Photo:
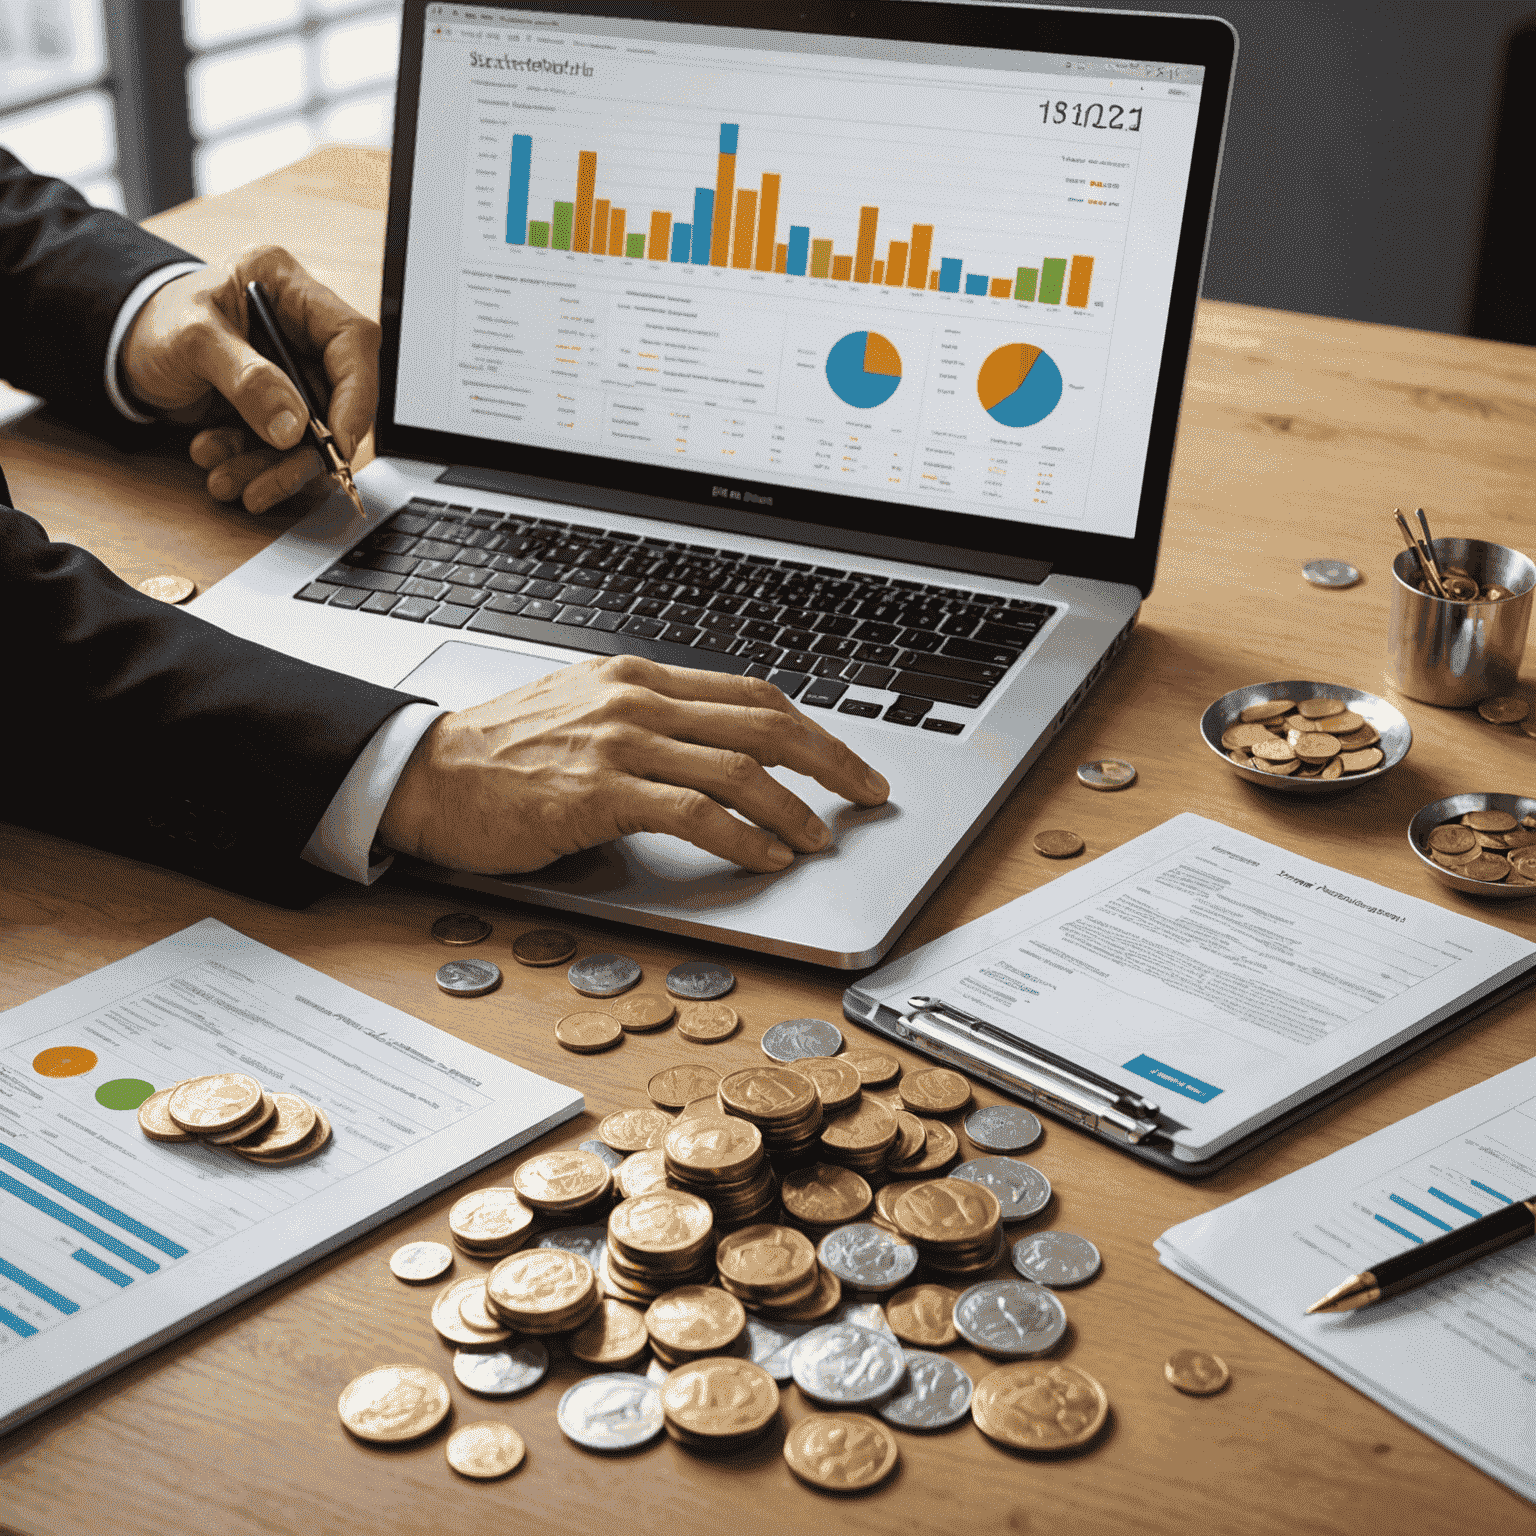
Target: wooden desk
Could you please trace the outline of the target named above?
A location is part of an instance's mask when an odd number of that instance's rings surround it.
[[[457,1418],[503,1417],[528,1440],[528,1463],[503,1484],[468,1485],[447,1469],[439,1436],[387,1453],[351,1441],[335,1417],[337,1392],[356,1372],[383,1361],[450,1362],[427,1322],[427,1297],[392,1280],[384,1260],[407,1237],[443,1237],[451,1192],[0,1440],[0,1526],[35,1532],[408,1532],[486,1528],[583,1532],[859,1531],[1328,1533],[1365,1530],[1443,1532],[1536,1530],[1532,1507],[1331,1376],[1160,1269],[1151,1245],[1159,1232],[1528,1057],[1536,1043],[1536,998],[1488,1015],[1204,1184],[1184,1185],[1055,1123],[1032,1157],[1058,1191],[1052,1224],[1089,1234],[1105,1253],[1103,1276],[1065,1299],[1073,1326],[1061,1355],[1096,1374],[1113,1398],[1112,1425],[1088,1454],[1059,1463],[1010,1458],[967,1425],[933,1439],[903,1434],[900,1470],[882,1489],[848,1502],[819,1497],[794,1482],[779,1457],[779,1437],[723,1466],[669,1443],[614,1461],[577,1451],[557,1431],[553,1407],[580,1371],[567,1360],[527,1399],[485,1404],[453,1385]],[[1158,587],[1125,654],[912,927],[907,947],[985,912],[1061,871],[1030,848],[1035,829],[1069,826],[1087,838],[1089,858],[1188,808],[1394,887],[1536,937],[1536,905],[1477,906],[1429,880],[1405,849],[1405,823],[1429,799],[1464,788],[1532,789],[1536,742],[1468,715],[1406,704],[1416,734],[1412,755],[1388,780],[1333,800],[1295,802],[1247,786],[1214,762],[1196,733],[1200,710],[1225,689],[1278,676],[1312,676],[1381,689],[1393,504],[1426,505],[1437,529],[1528,545],[1530,487],[1536,483],[1536,358],[1518,347],[1210,303],[1197,334]],[[432,982],[443,955],[426,928],[459,901],[403,883],[336,894],[302,914],[277,910],[47,836],[0,826],[0,1005],[24,1001],[208,915],[462,1037],[585,1090],[589,1113],[545,1144],[575,1144],[609,1111],[644,1101],[647,1076],[676,1059],[751,1062],[763,1027],[787,1016],[839,1017],[840,975],[734,953],[744,1030],[724,1046],[688,1049],[673,1033],[630,1037],[609,1055],[574,1058],[555,1047],[550,1026],[572,1001],[561,972],[519,970],[506,958],[509,938],[546,920],[535,908],[472,901],[497,927],[483,952],[504,962],[509,984],[480,1002],[445,999]],[[134,580],[167,570],[214,582],[287,524],[212,505],[191,466],[118,455],[43,419],[0,433],[0,454],[18,503]],[[328,150],[256,185],[159,216],[156,230],[213,258],[260,237],[284,243],[355,304],[373,309],[386,196],[382,153]],[[1211,1400],[1181,1398],[1162,1383],[1161,1361],[1178,1346],[1211,1347],[1233,1366],[1232,1387]],[[639,930],[571,922],[585,949],[623,948],[654,977],[692,951]],[[1075,783],[1074,765],[1101,752],[1132,759],[1141,777],[1129,792],[1098,796]],[[1309,588],[1298,568],[1312,556],[1343,557],[1367,574],[1348,592]],[[956,1356],[978,1376],[990,1366],[963,1349]],[[807,1412],[790,1387],[783,1419]]]

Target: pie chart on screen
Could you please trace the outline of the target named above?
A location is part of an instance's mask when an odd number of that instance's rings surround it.
[[[1020,343],[998,348],[987,357],[978,374],[977,390],[981,405],[999,425],[1015,430],[1030,427],[1045,419],[1060,401],[1063,390],[1062,375],[1054,360],[1038,347]]]
[[[875,331],[858,331],[844,336],[830,349],[826,362],[826,375],[830,387],[844,403],[855,408],[868,409],[884,404],[895,393],[901,382],[902,366],[898,351],[887,338]]]

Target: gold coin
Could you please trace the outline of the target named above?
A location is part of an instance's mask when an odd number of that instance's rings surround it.
[[[819,1226],[831,1226],[860,1220],[870,1208],[873,1196],[869,1183],[854,1170],[832,1164],[819,1163],[787,1172],[783,1177],[780,1194],[786,1213],[795,1218]]]
[[[893,1158],[889,1164],[890,1171],[904,1179],[910,1179],[918,1175],[934,1174],[947,1165],[959,1152],[958,1139],[952,1129],[942,1121],[929,1119],[923,1122],[926,1133],[925,1145],[918,1157],[910,1162],[897,1163]]]
[[[1511,871],[1510,861],[1500,855],[1485,850],[1475,858],[1461,865],[1458,872],[1469,878],[1494,883],[1504,880]]]
[[[1294,748],[1286,738],[1270,737],[1266,741],[1256,744],[1252,749],[1252,755],[1256,763],[1267,764],[1290,762],[1295,756]]]
[[[167,1107],[168,1101],[182,1084],[178,1083],[154,1093],[140,1105],[137,1114],[140,1127],[143,1133],[152,1140],[167,1142],[183,1142],[193,1140],[192,1134],[181,1129],[170,1118]]]
[[[1467,812],[1461,819],[1463,824],[1477,831],[1496,833],[1503,833],[1514,830],[1518,824],[1514,816],[1506,812],[1494,810]]]
[[[509,1331],[487,1313],[488,1328],[472,1327],[466,1320],[460,1306],[466,1296],[477,1290],[483,1298],[485,1292],[486,1276],[474,1275],[449,1282],[434,1298],[430,1315],[432,1326],[444,1341],[467,1347],[473,1347],[502,1341],[510,1337]]]
[[[273,1096],[264,1092],[261,1102],[250,1116],[231,1129],[202,1137],[208,1145],[229,1145],[253,1136],[269,1124],[276,1116],[276,1102]]]
[[[495,1246],[526,1236],[533,1222],[533,1211],[522,1203],[514,1189],[502,1187],[491,1187],[475,1191],[461,1198],[449,1211],[448,1224],[454,1237],[472,1248]]]
[[[714,1096],[722,1073],[711,1067],[685,1064],[668,1068],[654,1074],[648,1081],[647,1092],[655,1104],[664,1109],[678,1110],[700,1098]]]
[[[672,1022],[676,1011],[676,1003],[669,997],[650,994],[641,994],[613,999],[607,1002],[607,1012],[615,1018],[623,1030],[630,1032],[647,1032],[659,1029]]]
[[[898,1141],[891,1149],[889,1159],[892,1164],[905,1164],[920,1158],[926,1144],[927,1135],[924,1122],[910,1112],[900,1111],[896,1116],[899,1130]]]
[[[712,1286],[690,1285],[669,1290],[652,1302],[645,1314],[645,1324],[652,1339],[668,1349],[696,1354],[714,1353],[728,1348],[745,1329],[746,1313],[739,1299],[727,1291]]]
[[[1243,722],[1261,722],[1276,719],[1289,713],[1296,707],[1290,699],[1276,698],[1247,706],[1240,712],[1239,720]]]
[[[316,1109],[298,1095],[280,1093],[273,1095],[276,1108],[275,1116],[248,1141],[235,1143],[236,1150],[244,1155],[260,1157],[280,1155],[297,1150],[316,1128],[318,1122]]]
[[[526,932],[514,939],[511,947],[513,957],[519,964],[530,967],[545,967],[560,964],[572,958],[578,949],[576,939],[570,933],[554,929],[539,929]]]
[[[648,1347],[649,1337],[642,1313],[635,1307],[607,1298],[586,1323],[570,1335],[567,1342],[573,1355],[587,1364],[620,1367],[636,1359]]]
[[[684,1190],[662,1189],[622,1201],[611,1213],[608,1224],[610,1238],[626,1249],[645,1254],[670,1255],[688,1253],[710,1238],[713,1227],[713,1211],[705,1199]]]
[[[814,1057],[797,1059],[795,1069],[814,1083],[821,1097],[824,1113],[835,1114],[853,1106],[862,1094],[862,1080],[856,1068],[840,1057]]]
[[[1384,755],[1378,747],[1371,747],[1360,750],[1344,753],[1340,759],[1342,771],[1346,773],[1366,772],[1378,766],[1384,759]]]
[[[757,1126],[738,1117],[718,1113],[676,1122],[668,1131],[663,1143],[666,1160],[691,1173],[707,1175],[719,1182],[726,1182],[753,1169],[762,1156],[763,1138]]]
[[[985,1186],[957,1179],[940,1179],[919,1184],[902,1195],[893,1206],[892,1215],[902,1235],[922,1241],[952,1245],[975,1243],[985,1238],[997,1228],[1001,1220],[1001,1208],[996,1196]]]
[[[814,1413],[798,1421],[785,1438],[783,1455],[792,1472],[810,1485],[834,1492],[854,1492],[874,1487],[891,1473],[900,1457],[896,1437],[880,1421],[858,1413]]]
[[[557,1023],[554,1031],[557,1042],[565,1048],[579,1054],[592,1054],[608,1049],[623,1038],[622,1026],[609,1012],[583,1011],[565,1015]]]
[[[466,1286],[458,1296],[458,1307],[461,1320],[472,1331],[481,1335],[499,1334],[504,1331],[501,1322],[487,1310],[484,1280],[482,1276],[476,1284]]]
[[[513,1174],[513,1187],[522,1201],[535,1209],[561,1211],[583,1205],[601,1196],[610,1186],[610,1170],[594,1153],[578,1150],[560,1150],[541,1154],[521,1164]]]
[[[900,1134],[900,1127],[895,1114],[873,1098],[865,1097],[852,1109],[829,1119],[822,1127],[821,1140],[822,1146],[839,1151],[861,1152],[894,1147]]]
[[[490,1480],[505,1476],[520,1465],[525,1455],[525,1446],[521,1437],[511,1426],[495,1421],[482,1421],[458,1428],[447,1440],[445,1450],[448,1466],[461,1475],[480,1480]]]
[[[1331,732],[1339,741],[1343,750],[1357,750],[1377,744],[1380,739],[1379,732],[1372,726],[1367,723],[1355,731],[1345,733],[1335,730]]]
[[[1330,735],[1318,733],[1298,734],[1295,741],[1291,743],[1295,755],[1305,763],[1312,764],[1321,764],[1338,755],[1341,749],[1338,740]]]
[[[614,1171],[614,1181],[625,1200],[668,1187],[664,1153],[659,1147],[636,1153],[628,1157]]]
[[[799,1302],[770,1306],[765,1303],[757,1303],[758,1311],[776,1320],[795,1322],[816,1321],[835,1311],[842,1301],[841,1282],[837,1276],[818,1264],[815,1287],[808,1298]]]
[[[931,1068],[905,1075],[900,1085],[900,1096],[907,1109],[924,1115],[944,1115],[958,1112],[970,1103],[972,1095],[969,1081],[959,1073],[943,1068]]]
[[[1044,856],[1057,859],[1071,857],[1083,851],[1085,844],[1083,839],[1075,833],[1063,830],[1045,830],[1034,835],[1033,844],[1036,850]]]
[[[1465,853],[1478,847],[1478,839],[1474,830],[1458,823],[1447,823],[1432,829],[1427,838],[1428,844],[1432,850],[1448,854]]]
[[[1327,718],[1327,734],[1340,738],[1344,735],[1360,731],[1365,728],[1367,723],[1363,717],[1349,709]]]
[[[886,1052],[869,1049],[852,1051],[845,1051],[839,1059],[854,1067],[865,1087],[881,1087],[893,1081],[900,1076],[902,1070],[900,1061]]]
[[[716,1249],[716,1263],[722,1277],[756,1290],[787,1291],[817,1278],[816,1248],[803,1233],[781,1225],[757,1224],[739,1230],[721,1239]]]
[[[450,1397],[446,1384],[433,1370],[411,1365],[392,1365],[373,1369],[355,1378],[340,1394],[337,1410],[344,1426],[356,1437],[373,1442],[392,1443],[416,1439],[437,1427],[450,1411]]]
[[[685,1364],[670,1372],[659,1391],[665,1420],[690,1435],[712,1440],[742,1441],[763,1431],[776,1418],[780,1403],[779,1386],[763,1367],[746,1359],[716,1358]]]
[[[314,1129],[295,1146],[274,1152],[262,1152],[248,1149],[244,1144],[236,1144],[232,1149],[250,1161],[265,1166],[281,1166],[307,1160],[329,1143],[332,1135],[332,1128],[324,1111],[317,1107],[311,1106],[315,1118]]]
[[[258,1082],[247,1074],[230,1072],[192,1078],[178,1085],[167,1102],[167,1113],[174,1124],[185,1131],[201,1134],[226,1130],[245,1121],[262,1103],[263,1090]]]
[[[659,1146],[666,1132],[673,1125],[673,1117],[658,1109],[650,1108],[637,1108],[614,1112],[600,1122],[597,1131],[598,1138],[614,1150],[628,1154],[645,1150]]]
[[[732,1007],[720,1002],[685,1003],[679,1007],[677,1015],[677,1028],[680,1035],[696,1043],[716,1043],[734,1034],[740,1023],[739,1015]]]
[[[688,1101],[678,1113],[677,1119],[690,1119],[702,1115],[720,1113],[717,1094],[711,1093]]]
[[[1190,1349],[1182,1349],[1170,1356],[1164,1364],[1164,1376],[1168,1383],[1185,1394],[1203,1396],[1212,1395],[1222,1390],[1230,1379],[1230,1373],[1224,1361],[1214,1354]]]
[[[885,1184],[876,1192],[874,1213],[871,1219],[886,1225],[895,1232],[894,1204],[907,1191],[932,1181],[908,1177]]]
[[[172,605],[178,605],[187,601],[195,594],[197,589],[195,583],[187,578],[171,575],[159,575],[140,582],[137,587],[140,592],[158,601]]]
[[[1247,765],[1254,769],[1279,776],[1288,776],[1296,773],[1301,765],[1299,760],[1292,757],[1283,762],[1275,762],[1255,755]]]
[[[1257,744],[1271,739],[1270,732],[1262,723],[1238,723],[1224,731],[1221,740],[1222,746],[1229,750],[1250,749]]]
[[[1308,720],[1314,720],[1332,717],[1347,712],[1343,699],[1321,697],[1302,700],[1297,704],[1297,713]]]
[[[887,1321],[892,1331],[900,1341],[922,1348],[943,1348],[956,1342],[958,1337],[953,1318],[954,1306],[959,1293],[947,1287],[933,1284],[921,1284],[898,1292],[885,1305]]]
[[[983,1378],[976,1386],[972,1402],[972,1418],[985,1435],[1003,1445],[1025,1451],[1052,1452],[1077,1448],[1091,1441],[1107,1420],[1109,1401],[1103,1387],[1088,1373],[1074,1366],[1051,1362],[1021,1362],[1000,1367]]]
[[[401,1280],[411,1284],[421,1284],[438,1278],[453,1265],[452,1251],[438,1242],[414,1241],[396,1248],[388,1264],[392,1273]]]
[[[1478,704],[1478,712],[1487,721],[1497,724],[1507,724],[1520,722],[1526,718],[1530,712],[1530,706],[1527,700],[1517,696],[1507,695],[1487,699]]]
[[[516,1325],[529,1332],[544,1331],[538,1325],[547,1321],[559,1321],[574,1310],[579,1309],[588,1295],[597,1296],[597,1281],[592,1267],[583,1256],[562,1249],[536,1248],[518,1253],[499,1262],[483,1281],[490,1306],[504,1319],[516,1319]]]
[[[718,1091],[722,1107],[756,1121],[773,1122],[797,1120],[815,1105],[819,1109],[819,1098],[813,1082],[802,1074],[786,1067],[765,1065],[736,1071],[722,1078]]]

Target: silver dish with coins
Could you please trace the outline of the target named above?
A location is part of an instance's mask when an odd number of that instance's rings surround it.
[[[1408,842],[1415,855],[1437,880],[1468,895],[1495,900],[1520,900],[1536,893],[1536,798],[1509,794],[1472,792],[1445,797],[1422,808],[1408,824]],[[1468,832],[1476,839],[1476,847],[1466,846]]]
[[[1298,680],[1247,685],[1223,695],[1205,710],[1199,726],[1206,744],[1239,776],[1262,787],[1294,795],[1322,795],[1338,793],[1381,778],[1403,760],[1412,744],[1412,730],[1405,716],[1383,698],[1345,685]]]

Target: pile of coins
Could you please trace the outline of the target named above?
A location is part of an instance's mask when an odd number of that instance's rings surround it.
[[[948,1178],[915,1184],[894,1201],[889,1214],[898,1234],[912,1243],[931,1269],[945,1277],[963,1277],[984,1272],[1000,1257],[1004,1244],[1001,1206],[995,1194],[983,1184]]]
[[[779,1416],[780,1395],[777,1383],[760,1365],[744,1359],[710,1358],[672,1370],[659,1389],[666,1434],[680,1443],[714,1451],[729,1451],[752,1442],[765,1432]]]
[[[759,1128],[767,1154],[781,1164],[791,1164],[803,1158],[815,1144],[822,1126],[823,1106],[814,1082],[799,1072],[785,1066],[759,1066],[736,1071],[722,1078],[717,1091],[720,1110],[726,1115],[740,1118]]]
[[[614,1208],[607,1225],[606,1274],[610,1293],[623,1300],[645,1304],[676,1287],[703,1284],[713,1281],[715,1237],[713,1214],[708,1203],[696,1195],[673,1189],[659,1189],[624,1200]]]
[[[493,1187],[472,1192],[456,1202],[449,1212],[448,1223],[454,1243],[462,1251],[475,1257],[490,1258],[503,1257],[521,1248],[531,1234],[533,1226],[533,1211],[523,1203],[514,1189]]]
[[[1384,761],[1377,730],[1338,698],[1319,697],[1293,701],[1282,696],[1249,705],[1240,712],[1239,720],[1222,734],[1221,744],[1235,764],[1275,775],[1330,780],[1374,770]]]
[[[1536,816],[1528,815],[1519,821],[1512,813],[1496,810],[1473,811],[1434,827],[1427,835],[1425,852],[1439,866],[1468,879],[1517,886],[1536,886]]]
[[[604,1216],[611,1200],[613,1175],[605,1161],[592,1152],[577,1150],[565,1150],[541,1154],[520,1165],[513,1176],[514,1190],[524,1204],[536,1211],[564,1215],[577,1224]]]
[[[522,1333],[544,1335],[578,1330],[601,1306],[604,1291],[589,1261],[580,1255],[561,1248],[539,1247],[520,1252],[499,1262],[482,1283],[486,1310],[496,1322]]]
[[[779,1198],[778,1181],[766,1159],[763,1134],[756,1126],[730,1114],[708,1112],[682,1118],[666,1132],[661,1149],[666,1183],[675,1190],[688,1192],[704,1201],[713,1213],[715,1232],[723,1234],[760,1221],[773,1210]]]
[[[258,1166],[282,1166],[306,1160],[327,1145],[333,1133],[325,1112],[294,1093],[267,1094],[257,1080],[245,1073],[225,1072],[191,1078],[154,1093],[138,1107],[138,1120],[142,1133],[151,1140],[168,1143],[193,1142],[226,1148]]]
[[[696,1284],[669,1289],[650,1304],[643,1317],[653,1353],[664,1368],[673,1369],[685,1363],[727,1353],[744,1334],[747,1318],[741,1299],[727,1291],[710,1285]]]
[[[1536,737],[1536,719],[1532,719],[1529,699],[1516,695],[1501,695],[1481,701],[1477,707],[1479,715],[1491,725],[1516,725],[1526,737]]]
[[[819,1155],[829,1163],[839,1164],[869,1179],[878,1178],[884,1171],[888,1157],[898,1146],[901,1130],[897,1115],[876,1099],[865,1097],[854,1107],[826,1121],[821,1130],[818,1146]],[[927,1136],[914,1115],[909,1117],[916,1130],[908,1133],[908,1148],[915,1141],[915,1152],[920,1155]]]
[[[1439,568],[1444,599],[1460,603],[1485,603],[1500,602],[1515,596],[1510,590],[1496,584],[1484,584],[1462,567],[1441,564]],[[1443,593],[1435,592],[1424,577],[1422,571],[1416,588],[1426,595],[1441,597]]]

